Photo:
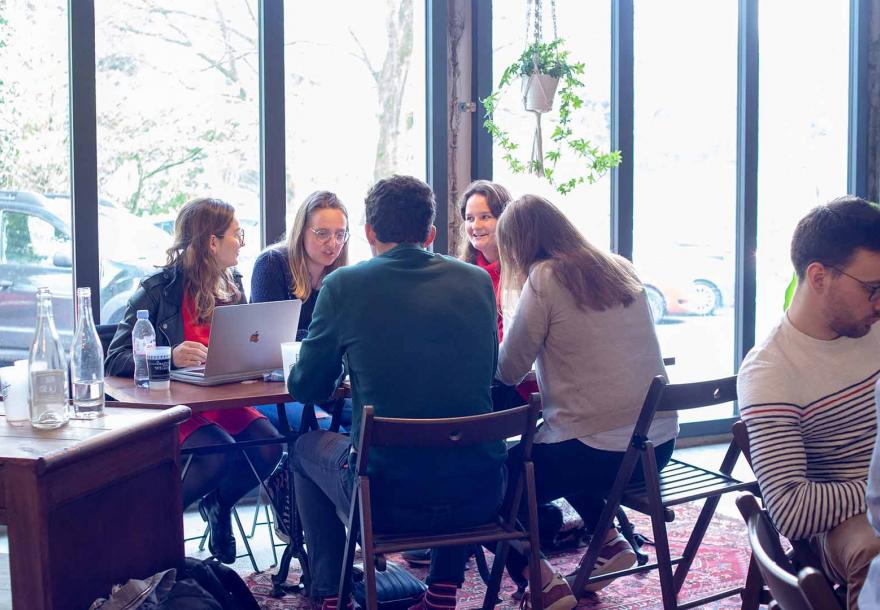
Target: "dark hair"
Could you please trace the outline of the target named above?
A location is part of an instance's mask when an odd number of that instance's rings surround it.
[[[429,234],[435,218],[436,206],[433,191],[426,183],[412,176],[394,175],[377,182],[369,191],[366,197],[365,206],[366,223],[370,225],[380,241],[387,243],[424,243]]]
[[[806,216],[800,220],[794,232],[791,244],[791,259],[799,280],[803,280],[808,266],[814,262],[819,262],[826,266],[842,267],[847,265],[857,249],[865,249],[875,252],[880,252],[880,207],[856,196],[849,195],[832,200],[826,204],[815,207]]]
[[[478,194],[484,197],[493,216],[497,219],[511,200],[510,193],[502,185],[486,180],[476,180],[469,184],[459,200],[459,208],[461,219],[465,220],[467,202],[473,195]],[[477,251],[468,239],[464,239],[461,246],[460,259],[475,265]]]
[[[619,305],[628,306],[644,290],[631,264],[624,258],[601,250],[590,244],[561,211],[548,201],[536,195],[525,195],[507,206],[496,227],[504,289],[520,289],[534,266],[543,261],[548,261],[555,277],[572,295],[579,308],[602,311]]]

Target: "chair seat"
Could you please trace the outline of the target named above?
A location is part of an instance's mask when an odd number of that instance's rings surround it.
[[[740,490],[752,491],[758,488],[755,481],[744,482],[722,473],[710,471],[676,459],[671,459],[660,473],[660,503],[666,510],[665,520],[670,523],[674,518],[674,513],[666,507]],[[644,482],[628,486],[620,503],[644,514],[651,514],[648,496]]]
[[[475,527],[458,530],[453,534],[418,534],[414,533],[392,534],[374,533],[373,539],[376,553],[384,553],[392,550],[397,551],[444,546],[457,546],[478,544],[491,541],[523,539],[527,539],[527,534],[522,531],[514,529],[510,530],[497,523],[491,523]]]

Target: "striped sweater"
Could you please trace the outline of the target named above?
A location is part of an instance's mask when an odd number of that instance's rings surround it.
[[[843,337],[827,342],[801,333],[784,316],[763,344],[752,349],[743,363],[738,378],[739,407],[749,434],[752,464],[768,509],[781,533],[791,539],[801,539],[829,530],[851,517],[866,511],[865,493],[868,470],[877,429],[875,414],[874,384],[880,372],[880,325],[875,325],[867,336],[856,339]]]

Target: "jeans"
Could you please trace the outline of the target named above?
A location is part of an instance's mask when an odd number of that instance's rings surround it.
[[[625,453],[595,449],[576,439],[555,443],[534,443],[532,447],[536,493],[536,503],[540,505],[553,500],[564,497],[579,514],[588,532],[593,531],[605,505],[605,499],[612,487]],[[511,575],[519,575],[528,563],[528,558],[512,544],[507,565]],[[658,469],[662,470],[671,457],[675,443],[674,439],[656,446],[655,453]],[[518,476],[522,469],[522,451],[519,444],[509,449],[508,468],[512,476]],[[643,481],[642,461],[638,460],[630,482]],[[519,519],[527,524],[527,513],[522,505]],[[604,532],[597,532],[596,535],[604,535]]]
[[[301,436],[296,443],[293,459],[295,490],[309,554],[312,581],[310,594],[314,600],[337,594],[341,573],[351,496],[356,477],[347,464],[351,447],[349,437],[326,431],[312,431]],[[447,505],[424,505],[405,493],[384,493],[383,485],[371,475],[373,526],[375,531],[416,532],[445,532],[478,525],[489,521],[498,511],[503,498],[506,477],[503,465],[500,470],[485,476],[484,493],[461,498],[451,498]],[[468,552],[467,547],[443,547],[432,550],[432,558],[427,583],[441,582],[462,585]],[[473,481],[473,474],[469,473],[462,477]],[[407,497],[416,501],[406,502]]]
[[[300,428],[304,406],[301,402],[288,402],[284,404],[288,423],[292,431],[297,432]],[[276,428],[280,430],[280,421],[278,415],[278,410],[275,404],[255,406],[260,413],[267,417]],[[342,410],[340,420],[341,425],[340,430],[344,432],[350,428],[351,424],[351,420],[352,404],[351,399],[345,399],[345,403]],[[320,406],[316,405],[314,410],[318,416],[317,422],[319,427],[324,430],[328,430],[333,419]],[[321,417],[322,413],[326,416]]]

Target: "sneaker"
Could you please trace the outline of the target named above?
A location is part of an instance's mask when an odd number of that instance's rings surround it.
[[[637,558],[634,550],[621,533],[617,532],[616,536],[602,546],[591,576],[596,576],[626,569],[635,565]],[[593,592],[600,590],[611,583],[614,579],[608,579],[586,585],[585,590]]]
[[[414,550],[404,551],[402,554],[403,559],[412,567],[422,567],[429,566],[431,562],[431,549],[416,549]]]
[[[544,610],[572,610],[577,606],[578,600],[574,595],[570,586],[560,573],[556,573],[551,581],[543,587],[542,591]],[[521,610],[531,610],[531,606],[529,593],[527,590],[521,600]]]
[[[284,453],[275,469],[265,481],[266,489],[273,515],[273,524],[276,537],[286,543],[290,543],[289,531],[292,520],[292,506],[290,500],[290,488],[291,482],[288,461],[288,454]]]

